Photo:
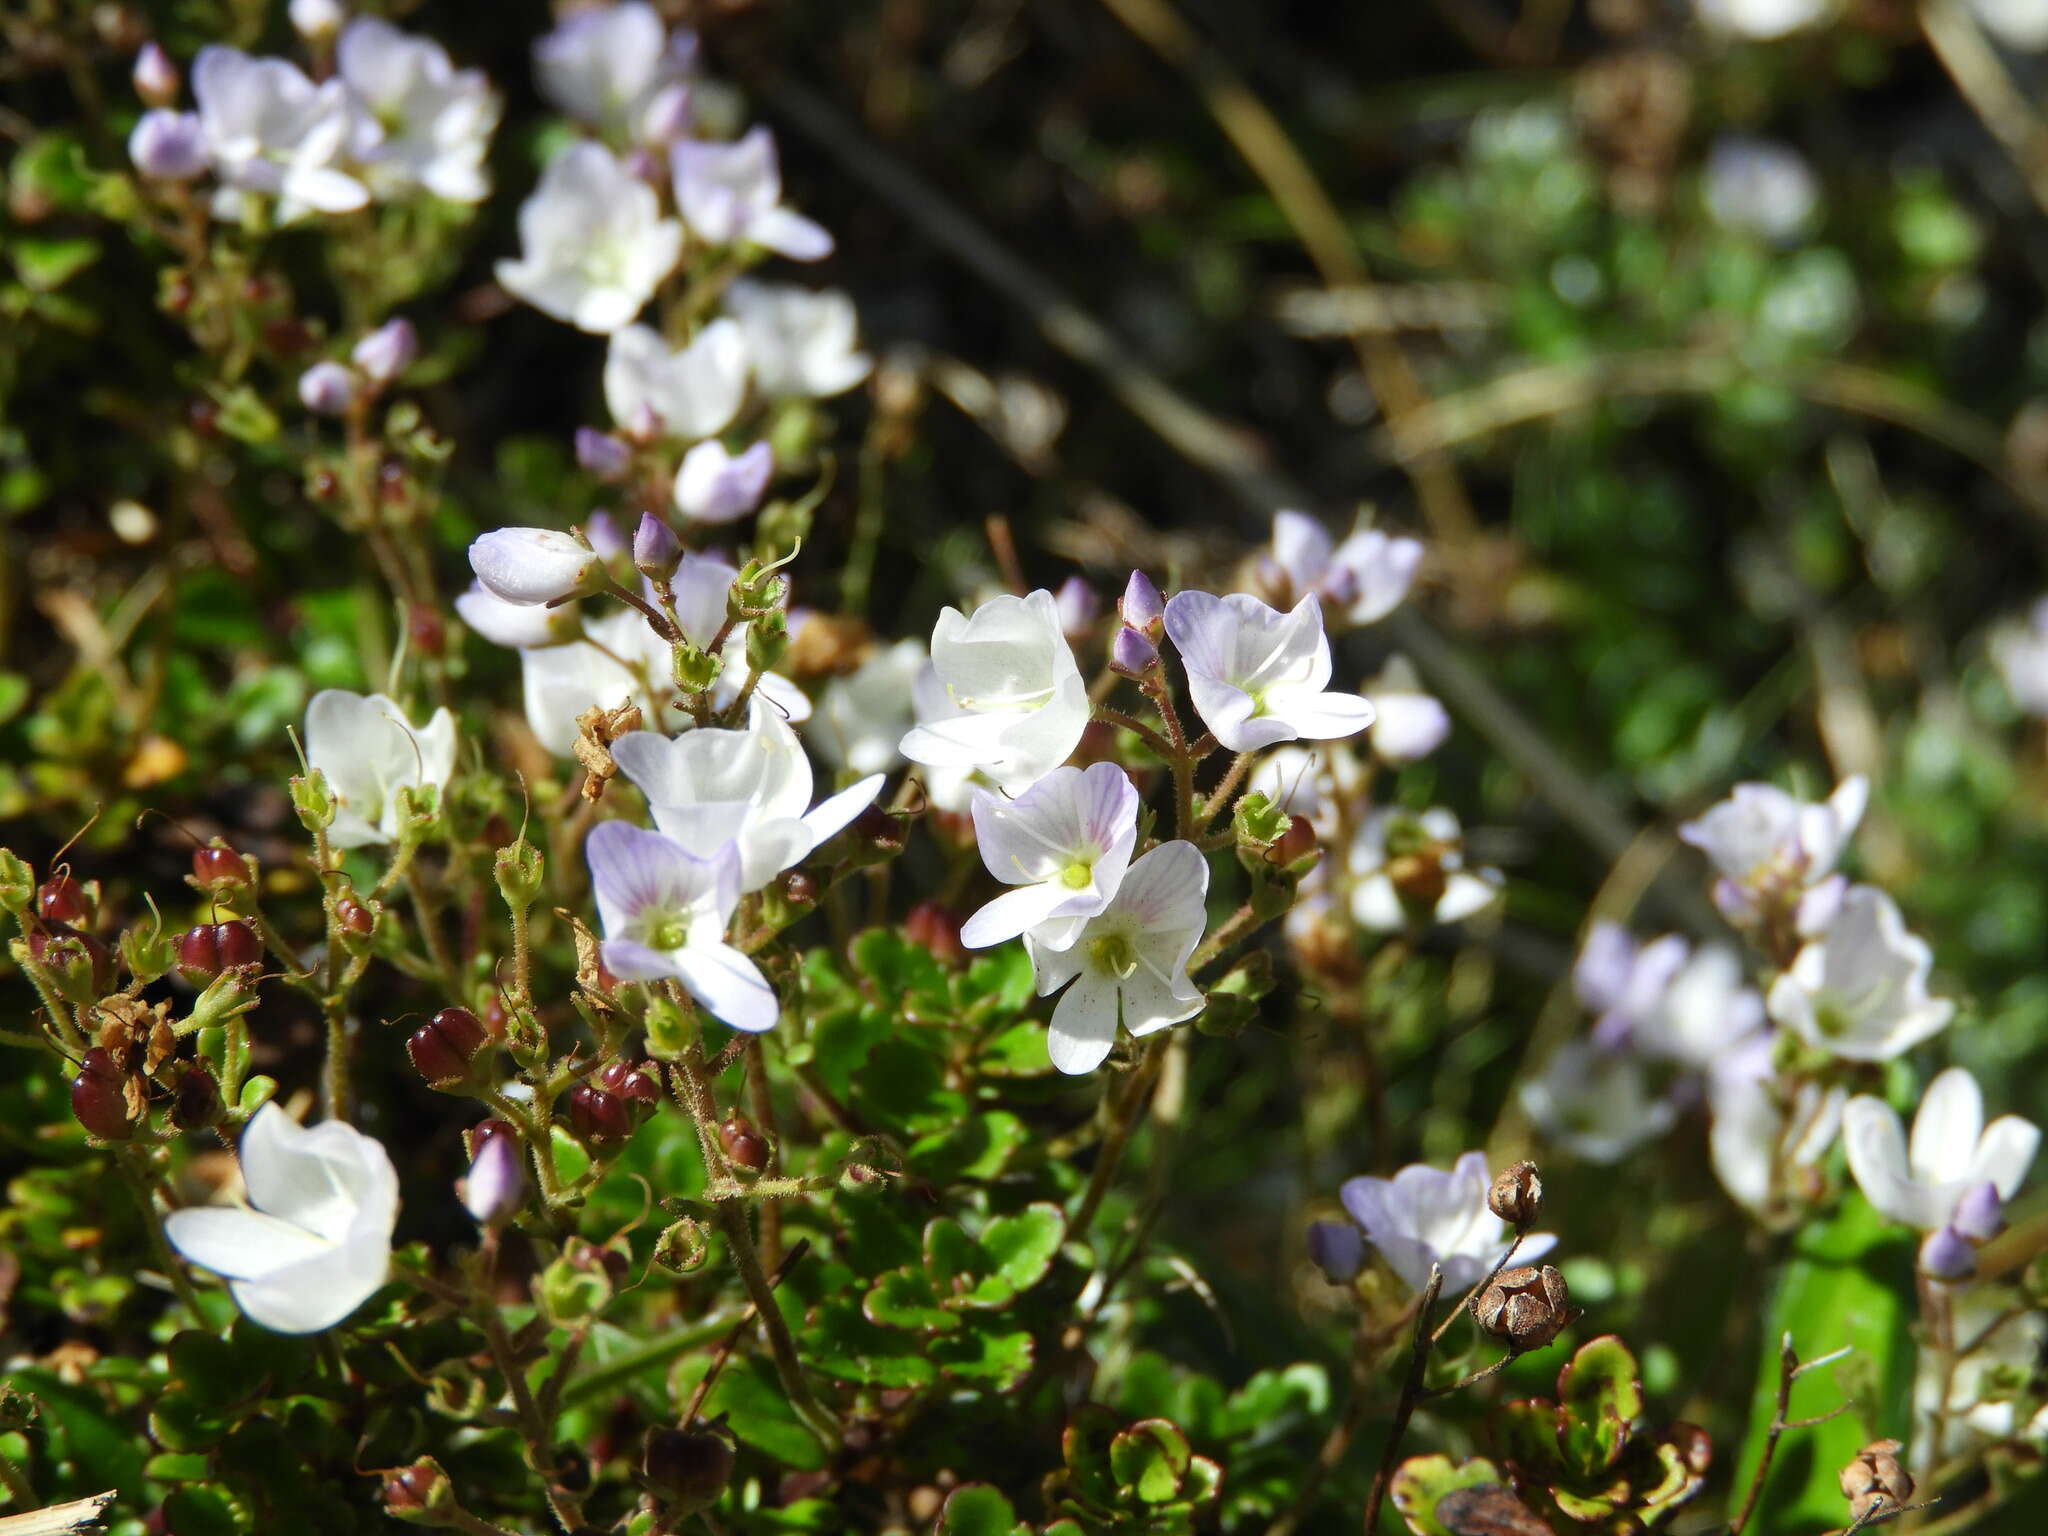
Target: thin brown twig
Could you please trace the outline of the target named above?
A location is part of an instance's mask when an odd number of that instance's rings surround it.
[[[1442,1266],[1434,1265],[1417,1307],[1409,1361],[1401,1393],[1375,1475],[1366,1508],[1363,1526],[1364,1536],[1376,1536],[1381,1511],[1405,1431],[1423,1394],[1423,1383],[1434,1342],[1430,1332],[1430,1316],[1443,1284]]]

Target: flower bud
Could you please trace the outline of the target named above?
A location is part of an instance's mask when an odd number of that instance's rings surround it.
[[[1543,1200],[1543,1191],[1536,1164],[1524,1159],[1511,1165],[1494,1178],[1488,1196],[1488,1205],[1493,1214],[1518,1232],[1526,1232],[1540,1217]]]
[[[765,441],[755,443],[738,455],[729,454],[715,438],[697,444],[685,454],[676,474],[673,489],[675,504],[685,517],[698,523],[721,524],[736,521],[755,511],[776,471],[772,447]]]
[[[1118,630],[1112,641],[1109,660],[1110,670],[1118,675],[1135,680],[1147,678],[1160,664],[1160,655],[1155,642],[1140,630],[1126,625]]]
[[[924,950],[943,966],[955,966],[966,960],[966,951],[961,939],[962,918],[939,901],[925,900],[916,904],[905,917],[904,932],[911,943]]]
[[[1065,580],[1054,594],[1055,607],[1062,634],[1071,640],[1084,636],[1099,618],[1102,606],[1100,596],[1080,575],[1072,575]]]
[[[181,1075],[174,1091],[170,1119],[173,1126],[184,1131],[202,1130],[219,1122],[224,1107],[218,1082],[210,1065],[201,1057],[190,1063]]]
[[[128,139],[128,154],[138,173],[146,179],[171,183],[190,182],[204,173],[211,162],[200,118],[196,114],[176,112],[165,108],[154,108],[141,115]]]
[[[347,413],[357,399],[358,381],[356,374],[344,365],[329,359],[314,364],[299,376],[297,392],[302,404],[311,412],[318,415],[338,417]]]
[[[632,1127],[628,1112],[621,1100],[603,1089],[588,1083],[579,1083],[567,1094],[567,1116],[572,1134],[593,1151],[607,1150],[622,1144],[630,1134]]]
[[[1157,587],[1145,573],[1134,569],[1119,604],[1119,614],[1124,624],[1156,642],[1163,631],[1164,601]]]
[[[403,317],[395,317],[360,339],[351,351],[351,361],[371,380],[379,384],[390,383],[417,359],[419,348],[417,332],[411,321]]]
[[[578,465],[596,478],[609,482],[624,478],[630,468],[631,454],[629,446],[619,438],[586,426],[577,430],[574,439],[575,454]]]
[[[727,1157],[735,1166],[757,1174],[769,1165],[771,1150],[766,1139],[759,1135],[749,1120],[737,1111],[732,1111],[720,1126],[719,1137]]]
[[[1332,1222],[1319,1221],[1310,1224],[1307,1233],[1307,1246],[1309,1257],[1333,1285],[1346,1285],[1353,1281],[1365,1266],[1366,1245],[1363,1233],[1350,1221]]]
[[[200,888],[216,896],[247,887],[251,879],[248,867],[239,853],[229,847],[217,843],[193,849],[191,860],[193,881]]]
[[[155,41],[148,41],[137,53],[131,73],[131,80],[138,96],[147,107],[160,108],[167,107],[176,100],[181,88],[181,76],[175,64],[165,50]]]
[[[545,859],[537,847],[522,836],[498,849],[494,863],[494,876],[502,897],[511,908],[524,911],[538,899],[544,883]]]
[[[1471,1303],[1472,1316],[1484,1332],[1507,1343],[1514,1354],[1547,1346],[1582,1313],[1570,1303],[1568,1288],[1561,1274],[1553,1266],[1518,1266],[1500,1272]]]
[[[486,591],[506,602],[530,606],[543,605],[575,596],[590,588],[600,574],[599,559],[590,547],[568,534],[539,528],[514,527],[495,530],[473,541],[468,552],[471,567]]]
[[[1858,1522],[1887,1508],[1901,1509],[1912,1500],[1915,1489],[1914,1480],[1896,1459],[1902,1444],[1895,1439],[1882,1439],[1867,1444],[1841,1472],[1838,1481],[1841,1492],[1850,1503],[1852,1520]]]
[[[1974,1243],[1987,1242],[2004,1230],[2003,1201],[1995,1184],[1987,1181],[1971,1188],[1957,1201],[1949,1225],[1962,1236]]]
[[[1920,1272],[1934,1280],[1955,1283],[1970,1279],[1976,1273],[1977,1261],[1975,1247],[1953,1225],[1940,1227],[1927,1235],[1919,1250],[1918,1265]]]
[[[526,1194],[525,1162],[521,1145],[503,1121],[485,1122],[499,1127],[505,1134],[475,1134],[475,1153],[461,1189],[461,1200],[473,1218],[486,1227],[500,1226],[511,1219],[524,1203]]]
[[[732,1474],[735,1456],[730,1442],[709,1429],[658,1428],[648,1432],[641,1471],[647,1488],[671,1507],[671,1524],[675,1515],[686,1515],[706,1508],[722,1493]]]
[[[680,542],[672,529],[652,512],[643,512],[635,533],[632,548],[633,564],[642,574],[653,580],[665,580],[674,573],[682,554]]]
[[[305,39],[316,44],[328,41],[338,33],[346,20],[346,10],[339,0],[289,0],[288,13],[292,26]]]
[[[132,1136],[133,1128],[126,1091],[127,1077],[108,1050],[94,1046],[84,1054],[79,1075],[72,1082],[70,1093],[73,1115],[91,1135],[107,1141],[126,1141]]]
[[[113,980],[113,956],[105,945],[89,934],[73,932],[48,932],[39,930],[29,934],[28,945],[31,959],[45,969],[61,994],[70,1001],[81,1004],[92,1002],[111,988]]]
[[[70,874],[59,874],[42,883],[36,894],[36,914],[46,922],[77,925],[87,921],[90,909],[84,888]]]

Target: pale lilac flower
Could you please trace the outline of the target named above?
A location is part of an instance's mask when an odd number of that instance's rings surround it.
[[[581,620],[573,604],[549,606],[507,602],[488,591],[480,582],[473,582],[471,588],[453,599],[457,614],[466,625],[491,643],[511,648],[550,646],[572,640],[581,633]]]
[[[1702,21],[1709,30],[1752,40],[1775,40],[1816,25],[1830,17],[1837,7],[1838,0],[1695,0]]]
[[[1729,133],[1714,141],[1704,172],[1703,197],[1709,213],[1722,227],[1749,232],[1775,244],[1794,241],[1809,227],[1818,201],[1818,183],[1810,166],[1796,150],[1776,141]]]
[[[622,428],[640,435],[665,435],[692,442],[712,437],[732,422],[740,407],[747,385],[747,355],[739,327],[731,319],[718,319],[706,326],[688,345],[672,352],[655,330],[636,324],[619,329],[611,338],[603,374],[605,398],[614,419]],[[652,417],[654,432],[639,434],[639,426]]]
[[[1761,783],[1742,783],[1704,815],[1679,827],[1679,837],[1704,852],[1719,874],[1713,899],[1730,921],[1746,925],[1778,912],[1792,912],[1832,875],[1862,817],[1868,798],[1868,781],[1858,774],[1843,781],[1826,802],[1808,804],[1773,786]],[[1801,932],[1812,933],[1826,926],[1818,912],[1802,913]],[[1839,892],[1822,890],[1816,902],[1832,908]]]
[[[772,449],[767,441],[756,442],[738,455],[730,454],[719,440],[712,438],[694,445],[684,456],[674,479],[674,497],[677,509],[694,522],[720,524],[735,521],[752,513],[757,508],[776,469]]]
[[[702,858],[729,843],[737,848],[741,892],[758,890],[848,825],[873,802],[884,781],[877,773],[811,807],[813,775],[800,743],[778,709],[758,696],[752,701],[746,730],[698,727],[672,739],[651,731],[632,732],[613,741],[610,750],[622,773],[642,791],[658,831]]]
[[[1348,851],[1352,912],[1356,921],[1369,931],[1396,932],[1417,923],[1452,924],[1466,920],[1501,900],[1504,881],[1498,869],[1466,867],[1457,815],[1446,808],[1434,808],[1418,815],[1392,807],[1373,810],[1360,825]],[[1402,860],[1417,860],[1431,868],[1423,889],[1405,891],[1396,878]]]
[[[461,1185],[460,1197],[465,1208],[478,1223],[487,1227],[501,1226],[515,1216],[525,1202],[527,1185],[524,1155],[515,1136],[501,1134],[484,1138]]]
[[[1356,1225],[1349,1221],[1335,1222],[1319,1221],[1310,1224],[1307,1231],[1306,1244],[1309,1257],[1331,1284],[1349,1285],[1364,1268],[1367,1252],[1364,1237]]]
[[[751,959],[724,939],[742,890],[738,849],[728,841],[709,857],[697,857],[661,833],[610,820],[593,829],[585,845],[593,889],[605,933],[600,953],[607,970],[626,982],[675,978],[712,1016],[737,1029],[757,1034],[773,1028],[779,1016],[779,999]]]
[[[1187,967],[1206,927],[1207,862],[1192,844],[1179,840],[1163,843],[1127,866],[1109,904],[1091,916],[1074,920],[1074,930],[1057,949],[1048,942],[1049,933],[1065,924],[1042,924],[1024,935],[1041,997],[1066,987],[1049,1023],[1048,1050],[1054,1066],[1074,1075],[1095,1069],[1115,1042],[1119,1021],[1132,1036],[1142,1036],[1194,1017],[1205,1004],[1204,994],[1190,979]]]
[[[2015,704],[2025,713],[2036,718],[2048,718],[2048,596],[2033,604],[2024,623],[2010,622],[2000,625],[1990,637],[1990,654]]]
[[[1395,767],[1416,762],[1431,755],[1448,736],[1451,724],[1448,712],[1439,700],[1425,691],[1412,665],[1401,655],[1390,657],[1382,671],[1365,686],[1375,713],[1368,740],[1369,749],[1383,762]]]
[[[355,99],[351,149],[372,191],[380,198],[402,197],[419,188],[455,203],[478,203],[489,194],[484,161],[502,104],[480,70],[456,70],[443,46],[428,38],[410,35],[378,18],[361,18],[349,24],[336,45],[337,71]]]
[[[573,13],[533,46],[536,80],[543,95],[566,114],[625,139],[651,143],[666,142],[651,129],[672,127],[674,93],[685,85],[696,64],[697,44],[694,33],[679,31],[672,39],[653,7],[638,0],[621,4],[592,7]]]
[[[590,547],[570,534],[539,528],[513,527],[494,530],[475,539],[469,547],[469,561],[478,580],[494,597],[512,604],[543,605],[572,597],[590,589],[602,571],[597,555]]]
[[[308,410],[318,415],[343,416],[355,401],[358,391],[358,380],[348,367],[333,361],[323,361],[314,364],[301,374],[296,388],[301,402]]]
[[[454,771],[456,723],[448,708],[438,708],[424,727],[414,727],[398,704],[382,694],[363,695],[331,689],[318,692],[307,706],[304,747],[309,767],[321,771],[339,807],[327,835],[334,847],[350,848],[390,842],[400,834],[402,819],[399,791],[442,790]]]
[[[1351,736],[1373,723],[1373,706],[1360,696],[1327,690],[1333,664],[1318,602],[1311,594],[1284,615],[1247,594],[1217,595],[1184,590],[1166,603],[1165,626],[1183,660],[1196,712],[1224,746],[1241,753],[1300,738],[1323,740]]]
[[[351,361],[370,379],[380,384],[391,382],[416,360],[419,350],[417,333],[411,321],[403,317],[397,317],[363,336],[351,350]]]
[[[1660,1002],[1635,1024],[1632,1047],[1645,1055],[1670,1060],[1692,1070],[1707,1070],[1765,1028],[1764,998],[1745,981],[1739,957],[1728,945],[1710,944],[1699,948],[1678,968],[1664,988]]]
[[[762,394],[771,398],[803,397],[826,398],[848,390],[867,376],[873,360],[857,348],[857,317],[851,298],[837,290],[815,291],[742,279],[731,284],[726,293],[727,308],[743,332],[755,384]]]
[[[818,260],[832,253],[833,238],[820,226],[783,205],[779,166],[773,137],[765,126],[756,126],[735,143],[678,141],[671,151],[676,202],[684,224],[698,240],[716,247],[754,245],[796,260]]]
[[[1709,1152],[1714,1172],[1732,1198],[1754,1212],[1769,1208],[1787,1170],[1816,1165],[1835,1142],[1848,1096],[1844,1088],[1807,1081],[1790,1091],[1776,1079],[1770,1035],[1755,1031],[1712,1065],[1704,1079],[1711,1118]]]
[[[158,108],[142,113],[128,140],[128,154],[137,171],[145,178],[168,182],[192,181],[204,173],[211,162],[204,127],[199,115]]]
[[[1931,997],[1926,988],[1933,957],[1926,943],[1907,931],[1895,903],[1875,887],[1859,885],[1846,892],[1839,916],[1821,937],[1806,944],[1772,986],[1767,999],[1771,1018],[1817,1048],[1850,1060],[1887,1061],[1945,1028],[1953,1013],[1953,1002]]]
[[[161,45],[152,40],[144,43],[138,52],[131,71],[131,81],[138,96],[147,106],[158,108],[169,107],[177,98],[182,85],[182,77],[175,63]]]
[[[523,254],[516,260],[500,260],[495,269],[498,282],[508,291],[549,315],[595,334],[611,334],[634,320],[680,257],[683,233],[676,221],[661,218],[657,194],[603,147],[586,141],[571,146],[551,160],[534,192],[518,212]]]
[[[602,481],[616,481],[624,477],[631,465],[631,448],[619,438],[591,427],[577,428],[574,438],[575,454],[578,466]]]
[[[276,1332],[299,1334],[321,1331],[341,1322],[387,1282],[398,1201],[398,1178],[383,1145],[337,1119],[304,1129],[274,1104],[265,1104],[250,1121],[240,1141],[238,1159],[248,1199],[246,1207],[200,1206],[173,1211],[164,1218],[165,1236],[187,1261],[226,1277],[236,1303],[251,1320]]]
[[[1410,589],[1424,552],[1418,540],[1388,535],[1373,528],[1360,528],[1338,545],[1317,518],[1286,510],[1275,513],[1271,549],[1260,565],[1262,582],[1272,588],[1283,605],[1313,593],[1327,603],[1337,617],[1356,626],[1375,622],[1396,608]]]
[[[347,12],[340,0],[290,0],[287,10],[290,22],[301,37],[317,45],[332,39],[347,19]]]
[[[927,659],[924,645],[913,638],[875,651],[852,674],[832,679],[822,690],[806,737],[826,763],[859,774],[885,771],[900,761],[899,742],[912,722],[913,691]]]
[[[254,58],[230,47],[212,45],[201,50],[193,66],[193,89],[214,169],[224,183],[245,192],[278,197],[279,220],[287,222],[308,210],[333,213],[352,211],[367,204],[370,193],[361,181],[337,168],[350,131],[351,109],[345,84],[336,79],[317,85],[292,64],[277,58]]]
[[[1887,1218],[1929,1232],[1950,1223],[1960,1202],[1988,1182],[2003,1201],[2016,1194],[2038,1149],[2041,1133],[2031,1122],[2011,1114],[1985,1125],[1982,1095],[1971,1073],[1957,1066],[1942,1072],[1927,1087],[1916,1114],[1909,1146],[1897,1113],[1881,1099],[1864,1094],[1850,1100],[1844,1115],[1843,1140],[1851,1172],[1870,1203]]]
[[[1114,763],[1098,763],[1085,768],[1056,768],[1013,801],[979,790],[971,803],[977,843],[986,868],[1000,881],[1015,888],[982,906],[962,927],[962,942],[972,948],[986,947],[1029,933],[1037,950],[1062,951],[1074,943],[1088,919],[1104,911],[1117,892],[1134,853],[1139,796],[1127,773]]]
[[[1448,1173],[1420,1163],[1403,1168],[1391,1179],[1360,1177],[1347,1181],[1339,1190],[1343,1205],[1396,1276],[1415,1292],[1425,1288],[1433,1266],[1442,1266],[1444,1294],[1460,1294],[1478,1283],[1507,1254],[1511,1233],[1486,1204],[1492,1180],[1484,1154],[1475,1150],[1462,1155]],[[1531,1262],[1549,1251],[1557,1239],[1550,1233],[1526,1234],[1515,1251],[1518,1262]]]
[[[911,761],[942,769],[983,770],[1007,792],[1022,792],[1064,762],[1079,742],[1092,712],[1086,687],[1060,626],[1056,603],[1042,588],[1022,598],[1005,594],[981,604],[971,618],[950,607],[943,610],[933,631],[930,662],[914,690],[918,724],[902,738],[900,750]]]
[[[1523,1109],[1546,1135],[1576,1155],[1596,1164],[1614,1164],[1669,1130],[1677,1115],[1673,1104],[1651,1090],[1644,1061],[1632,1052],[1605,1050],[1584,1039],[1567,1043],[1552,1058],[1541,1075],[1524,1083],[1518,1092]]]
[[[1596,1016],[1593,1036],[1603,1047],[1616,1048],[1629,1044],[1662,1010],[1669,987],[1688,957],[1689,945],[1684,938],[1670,934],[1641,947],[1621,925],[1601,920],[1589,932],[1573,969],[1573,987],[1581,1004]]]

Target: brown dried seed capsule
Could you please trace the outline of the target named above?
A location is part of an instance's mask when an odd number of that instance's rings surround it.
[[[733,1446],[721,1436],[711,1431],[658,1428],[648,1432],[641,1468],[646,1486],[661,1499],[685,1512],[699,1510],[714,1501],[728,1484],[734,1465]]]
[[[746,1118],[735,1111],[728,1116],[719,1129],[720,1139],[728,1158],[736,1165],[752,1172],[759,1172],[766,1168],[770,1159],[770,1149],[767,1142]]]
[[[1511,1165],[1496,1176],[1489,1191],[1488,1204],[1493,1214],[1519,1231],[1525,1231],[1539,1219],[1543,1200],[1543,1191],[1536,1164],[1524,1159]]]
[[[1895,1439],[1882,1439],[1867,1444],[1839,1474],[1839,1486],[1843,1495],[1850,1503],[1852,1520],[1862,1520],[1867,1515],[1889,1508],[1895,1510],[1902,1508],[1912,1500],[1915,1490],[1914,1480],[1896,1459],[1902,1444]]]
[[[1472,1302],[1471,1309],[1474,1319],[1486,1333],[1506,1341],[1515,1353],[1541,1348],[1550,1343],[1581,1314],[1572,1304],[1564,1278],[1554,1267],[1520,1266],[1502,1271]]]

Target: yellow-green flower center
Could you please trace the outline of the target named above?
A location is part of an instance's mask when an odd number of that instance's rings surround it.
[[[1138,968],[1135,947],[1127,934],[1111,933],[1102,935],[1092,940],[1089,945],[1090,956],[1096,968],[1122,979],[1129,977]]]
[[[1081,860],[1072,861],[1060,872],[1059,879],[1064,886],[1073,890],[1085,889],[1092,881],[1092,862]]]

